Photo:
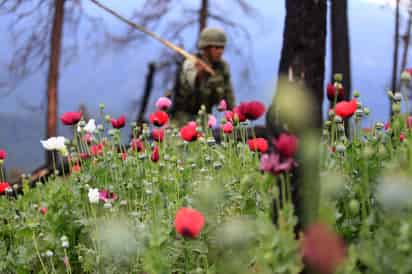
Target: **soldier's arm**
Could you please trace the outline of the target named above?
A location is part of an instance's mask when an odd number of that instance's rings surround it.
[[[195,64],[191,61],[187,59],[186,59],[183,64],[181,75],[181,82],[186,85],[191,89],[193,90],[194,89],[196,84],[197,70]]]
[[[225,98],[227,105],[228,109],[233,109],[233,108],[235,105],[235,98],[232,84],[231,79],[230,68],[228,64],[226,62],[225,65]]]

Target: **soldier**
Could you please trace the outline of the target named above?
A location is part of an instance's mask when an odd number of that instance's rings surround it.
[[[190,60],[186,60],[183,64],[179,79],[179,87],[174,96],[174,100],[172,114],[175,120],[180,124],[195,118],[201,106],[205,105],[207,113],[211,113],[213,106],[218,105],[222,99],[226,100],[227,105],[229,109],[233,108],[235,101],[232,86],[229,66],[222,58],[227,39],[224,31],[216,28],[206,28],[201,32],[198,44],[201,53],[196,55],[214,70],[215,75],[210,75],[200,63],[194,63]]]

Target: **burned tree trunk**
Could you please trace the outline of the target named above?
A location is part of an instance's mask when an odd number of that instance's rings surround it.
[[[348,6],[347,0],[331,0],[331,28],[332,58],[332,75],[339,73],[343,74],[343,79],[342,83],[345,91],[345,99],[349,100],[351,96],[351,65],[349,36],[348,13]]]
[[[392,75],[391,88],[393,93],[397,92],[397,82],[398,76],[397,78],[398,70],[398,65],[399,45],[399,31],[400,11],[399,13],[400,0],[396,0],[395,22],[395,26],[394,45],[393,58]]]
[[[63,25],[64,17],[64,0],[55,0],[54,5],[54,14],[51,37],[50,46],[50,56],[48,77],[47,84],[47,114],[46,118],[47,124],[46,133],[46,137],[49,138],[57,135],[57,128],[58,88],[59,68],[61,52],[62,36]],[[52,163],[51,154],[46,152],[46,162],[48,166]]]
[[[410,38],[412,27],[412,13],[411,9],[412,7],[410,7],[408,16],[407,29],[403,37],[404,45],[404,49],[402,57],[401,70],[402,71],[404,71],[406,69],[407,63],[409,46],[410,42]]]
[[[136,121],[139,125],[140,124],[144,122],[144,117],[146,110],[150,97],[151,92],[153,87],[154,75],[155,75],[156,67],[154,63],[149,63],[148,67],[148,71],[146,76],[144,92],[138,116]]]
[[[316,219],[318,213],[319,195],[319,173],[318,156],[316,146],[319,142],[322,123],[323,84],[324,80],[326,37],[326,0],[312,1],[286,0],[286,14],[281,57],[278,74],[279,78],[275,96],[267,114],[266,124],[269,131],[276,136],[281,132],[287,131],[299,137],[299,150],[296,159],[299,165],[292,179],[293,201],[298,219],[297,231],[304,228]],[[303,95],[312,100],[304,100]],[[290,117],[300,117],[292,121]],[[297,95],[294,90],[303,92]],[[280,80],[289,76],[287,80]],[[302,102],[307,104],[301,106]]]
[[[201,6],[199,12],[199,36],[200,38],[200,34],[203,29],[206,28],[207,24],[207,20],[209,15],[209,0],[201,0]]]

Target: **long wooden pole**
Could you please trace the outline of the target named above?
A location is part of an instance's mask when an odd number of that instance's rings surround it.
[[[201,64],[209,74],[216,75],[213,69],[203,61],[195,56],[189,53],[183,49],[175,45],[167,40],[162,38],[156,34],[148,30],[142,26],[130,21],[119,14],[113,10],[105,6],[96,0],[89,0],[93,3],[102,9],[111,14],[120,20],[132,27],[140,31],[153,38],[167,47],[171,49],[180,54],[187,59],[191,60],[192,62]]]

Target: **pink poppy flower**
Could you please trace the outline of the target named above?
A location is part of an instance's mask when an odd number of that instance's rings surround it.
[[[209,115],[208,123],[208,127],[211,128],[215,127],[216,123],[217,123],[217,121],[214,115]]]
[[[260,170],[266,172],[273,173],[271,174],[277,175],[283,172],[288,172],[292,170],[293,168],[297,166],[296,162],[292,158],[288,158],[283,161],[280,160],[280,155],[273,153],[269,154],[263,154],[261,158],[260,165]]]
[[[105,189],[103,189],[99,191],[99,200],[100,200],[106,203],[107,202],[112,202],[116,200],[117,199],[117,195],[115,193]]]
[[[171,107],[172,103],[172,101],[167,97],[162,97],[158,98],[155,104],[156,108],[159,110],[163,110],[163,111],[167,110]]]
[[[217,109],[219,110],[217,111],[223,112],[221,111],[226,111],[227,109],[227,104],[225,100],[223,99],[222,99],[219,104]]]

